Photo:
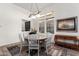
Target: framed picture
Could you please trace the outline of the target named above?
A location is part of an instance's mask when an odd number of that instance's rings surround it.
[[[57,31],[70,31],[77,32],[77,16],[75,17],[73,17],[62,19],[57,20]]]

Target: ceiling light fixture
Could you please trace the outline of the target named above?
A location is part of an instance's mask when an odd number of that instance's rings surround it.
[[[32,18],[30,17],[35,16],[39,14],[40,12],[40,11],[37,4],[35,3],[36,4],[31,4],[30,13],[29,18]],[[36,10],[34,11],[33,9],[35,5]]]
[[[41,11],[40,11],[38,6],[37,3],[32,3],[30,7],[30,10],[29,19],[36,19],[34,18],[43,19],[54,18],[55,12],[56,11],[51,11],[47,13],[43,14],[41,14]],[[35,8],[37,9],[34,9]]]

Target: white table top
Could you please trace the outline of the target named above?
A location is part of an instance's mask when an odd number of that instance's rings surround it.
[[[37,35],[37,40],[43,40],[47,39],[46,35],[42,34],[31,34],[33,35]],[[28,35],[24,38],[29,38],[27,37],[31,35]]]

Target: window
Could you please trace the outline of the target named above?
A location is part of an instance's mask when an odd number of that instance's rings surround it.
[[[54,33],[54,20],[50,20],[52,19],[46,21],[46,25],[47,33]]]
[[[40,22],[39,25],[39,31],[40,33],[44,33],[45,29],[44,22]]]
[[[47,19],[49,20],[44,20],[39,23],[39,32],[42,33],[50,33],[54,34],[54,20],[52,19]]]
[[[22,31],[30,31],[30,21],[28,21],[24,19],[22,21]]]
[[[25,31],[30,31],[30,21],[26,22],[25,23]]]

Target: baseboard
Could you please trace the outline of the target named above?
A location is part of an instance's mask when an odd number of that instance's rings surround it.
[[[13,46],[18,45],[21,43],[19,42],[15,42],[17,43],[12,43],[1,46],[0,47],[9,47]]]

